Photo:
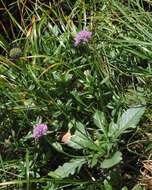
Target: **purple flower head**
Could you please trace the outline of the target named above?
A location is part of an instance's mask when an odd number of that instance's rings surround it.
[[[33,130],[33,137],[36,139],[38,139],[47,133],[48,128],[46,124],[39,124],[35,125],[35,126]]]
[[[84,42],[88,42],[88,41],[91,37],[92,36],[92,32],[86,31],[87,30],[83,30],[79,32],[78,32],[74,39],[75,42],[74,43],[75,46],[79,45],[82,41],[84,44]]]

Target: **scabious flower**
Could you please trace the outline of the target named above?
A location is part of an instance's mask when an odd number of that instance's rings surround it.
[[[78,32],[74,39],[75,42],[74,43],[75,46],[77,46],[81,43],[83,43],[88,42],[92,35],[92,32],[90,32],[86,30],[81,30],[83,31]]]
[[[33,138],[38,139],[47,133],[48,128],[46,124],[39,124],[35,125],[35,126],[33,130]]]

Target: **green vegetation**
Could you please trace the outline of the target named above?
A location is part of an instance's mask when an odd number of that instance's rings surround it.
[[[151,109],[152,103],[152,28],[152,4],[150,0],[63,0],[41,1],[43,0],[29,1],[23,0],[10,2],[4,0],[0,0],[2,17],[0,24],[0,48],[1,52],[0,59],[0,176],[0,189],[53,190],[143,190],[152,188],[152,171],[151,162],[152,140],[152,113]],[[74,46],[74,39],[77,33],[84,29],[93,33],[87,42]],[[37,139],[33,138],[33,129],[36,124],[46,124],[48,128],[47,134]]]

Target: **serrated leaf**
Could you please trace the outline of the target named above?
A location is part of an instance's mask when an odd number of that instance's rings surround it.
[[[131,108],[127,110],[127,111],[123,113],[118,123],[119,127],[123,129],[130,128],[135,128],[139,121],[145,110],[145,107],[137,107],[135,108]]]
[[[49,172],[48,175],[54,178],[62,179],[68,177],[70,175],[71,175],[75,174],[76,171],[79,171],[82,166],[86,161],[85,159],[73,159],[69,161],[70,162],[65,163],[61,166],[60,166],[54,171]]]
[[[97,127],[101,129],[105,136],[107,136],[106,121],[105,117],[103,112],[99,111],[96,111],[93,118],[94,118],[94,122]]]
[[[140,107],[132,108],[131,108],[124,112],[118,121],[117,124],[116,124],[112,122],[110,126],[109,125],[109,130],[108,135],[113,137],[118,138],[121,134],[125,133],[127,129],[132,128],[136,128],[139,121],[145,110],[145,107],[138,106]]]
[[[101,168],[110,168],[119,163],[122,159],[122,153],[118,151],[116,152],[115,153],[111,158],[107,159],[104,160],[101,164]]]

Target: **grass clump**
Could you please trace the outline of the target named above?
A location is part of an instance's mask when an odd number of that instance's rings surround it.
[[[0,106],[1,112],[0,135],[0,187],[4,189],[42,189],[47,190],[68,189],[103,189],[137,190],[147,188],[150,183],[145,184],[145,177],[141,171],[143,160],[150,160],[151,144],[151,40],[152,33],[151,22],[151,3],[147,1],[115,1],[81,1],[77,0],[69,1],[24,1],[9,3],[1,0],[3,14],[6,19],[2,19],[0,41],[1,54],[0,59],[0,93],[1,101]]]

